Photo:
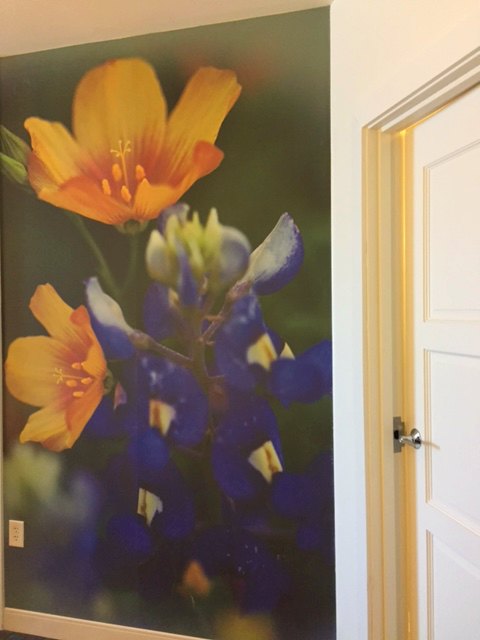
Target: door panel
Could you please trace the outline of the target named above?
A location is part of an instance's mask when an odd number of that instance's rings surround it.
[[[478,640],[480,625],[480,409],[480,89],[477,87],[408,132],[409,146],[412,151],[412,212],[408,236],[411,251],[410,332],[413,368],[411,373],[414,425],[422,432],[425,442],[421,450],[415,453],[416,501],[415,531],[410,532],[417,539],[418,640]]]
[[[428,534],[427,541],[430,568],[430,575],[435,575],[435,580],[431,586],[429,608],[431,618],[430,622],[431,636],[438,640],[448,640],[470,638],[478,638],[478,631],[480,627],[480,609],[478,605],[478,588],[480,577],[478,566],[469,562],[454,549],[442,541],[439,537]],[[457,595],[452,600],[452,584]]]
[[[460,320],[480,319],[480,302],[478,274],[480,270],[480,254],[477,236],[474,231],[478,222],[479,211],[476,206],[480,200],[480,179],[471,180],[470,167],[477,166],[477,177],[480,178],[480,144],[476,142],[447,155],[424,169],[425,203],[425,212],[426,289],[427,299],[426,318],[433,320],[441,320],[445,319]],[[461,256],[461,260],[456,260],[454,255]]]
[[[428,352],[427,357],[425,383],[425,395],[427,404],[430,408],[425,417],[425,438],[428,443],[426,447],[426,498],[429,505],[436,508],[480,534],[480,502],[476,491],[469,490],[471,479],[480,477],[480,459],[478,446],[480,406],[480,359],[464,355]],[[461,437],[457,437],[459,423],[461,423]]]

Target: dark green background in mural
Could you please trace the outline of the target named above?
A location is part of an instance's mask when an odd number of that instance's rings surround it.
[[[0,61],[1,123],[28,142],[23,122],[30,115],[64,123],[70,129],[72,96],[78,83],[87,70],[112,58],[142,57],[154,67],[171,110],[190,76],[201,66],[234,69],[244,90],[222,126],[217,142],[226,157],[218,169],[195,184],[182,199],[205,220],[211,207],[217,207],[221,222],[241,229],[255,247],[265,238],[283,212],[289,211],[301,231],[305,245],[305,262],[297,277],[280,292],[261,299],[264,317],[297,353],[330,335],[330,271],[329,16],[327,8],[5,58]],[[88,519],[101,519],[96,509],[106,488],[85,478],[84,467],[101,468],[110,452],[81,438],[72,450],[56,454],[42,449],[40,445],[17,445],[18,436],[32,410],[4,393],[5,487],[6,518],[23,519],[26,524],[26,546],[24,550],[5,549],[6,606],[10,607],[149,628],[197,636],[229,638],[219,627],[209,627],[213,608],[229,607],[220,591],[215,601],[193,608],[178,593],[153,602],[143,596],[139,577],[134,585],[97,585],[91,539],[82,536]],[[2,179],[3,352],[16,337],[39,334],[41,329],[28,310],[28,302],[38,284],[49,282],[73,308],[83,303],[83,281],[95,274],[95,262],[68,215]],[[295,552],[288,556],[295,587],[287,604],[274,615],[273,628],[281,640],[331,638],[333,633],[334,603],[334,570],[316,556]],[[301,472],[316,453],[332,449],[331,404],[329,396],[313,404],[294,404],[286,411],[274,405],[279,420],[285,467],[291,472]],[[120,280],[125,272],[128,239],[108,226],[85,220]],[[140,309],[148,278],[142,275],[129,303],[133,310]],[[324,523],[332,538],[331,520]],[[149,236],[145,233],[142,239],[142,250]]]

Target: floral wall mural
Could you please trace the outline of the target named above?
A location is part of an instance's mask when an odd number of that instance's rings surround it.
[[[5,519],[25,520],[25,549],[5,548],[6,606],[157,630],[200,638],[306,639],[334,638],[333,494],[331,395],[329,176],[328,9],[308,11],[1,59],[2,274],[3,286]]]

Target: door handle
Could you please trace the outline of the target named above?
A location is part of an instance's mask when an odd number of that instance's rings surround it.
[[[407,445],[415,449],[420,449],[422,442],[421,434],[418,429],[412,428],[409,435],[405,434],[404,431],[405,425],[401,417],[395,417],[393,420],[394,450],[395,453],[401,452],[403,446]]]
[[[412,447],[415,449],[419,449],[422,444],[422,440],[420,432],[415,428],[413,428],[409,435],[400,435],[398,441],[399,439],[400,446],[407,445]]]

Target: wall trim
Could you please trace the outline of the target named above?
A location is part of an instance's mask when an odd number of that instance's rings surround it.
[[[480,63],[480,46],[444,70],[439,74],[397,103],[392,106],[368,124],[367,128],[379,129],[383,132],[388,131],[399,131],[417,122],[473,86],[478,82],[478,67]]]
[[[97,640],[202,640],[191,636],[187,636],[136,628],[59,616],[11,608],[5,608],[3,618],[4,628],[16,632],[43,636],[47,636],[53,640],[83,640],[90,638]]]

